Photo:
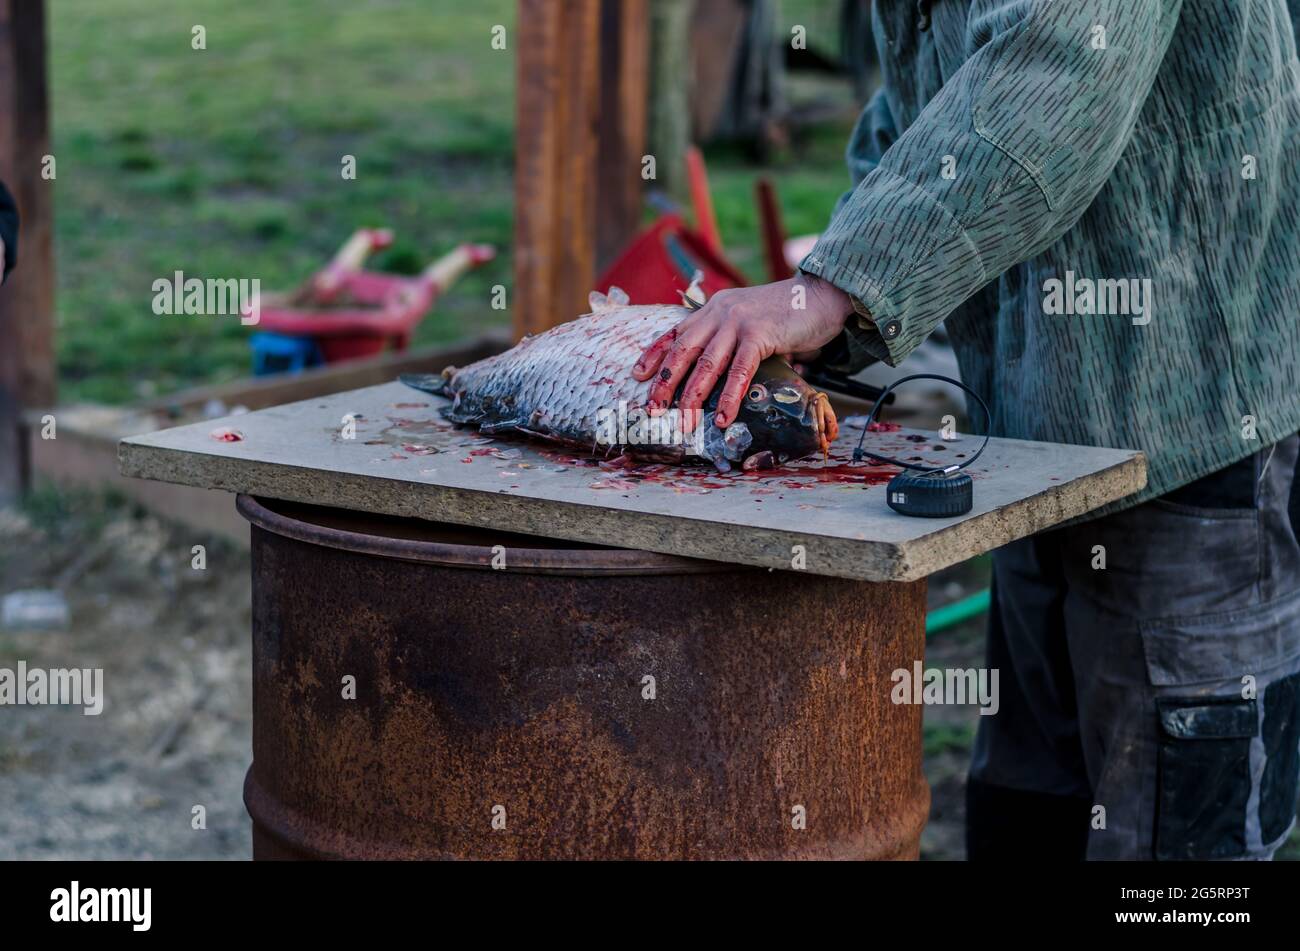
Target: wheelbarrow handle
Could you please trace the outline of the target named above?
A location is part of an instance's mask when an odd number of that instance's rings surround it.
[[[312,279],[313,289],[318,297],[327,298],[338,292],[350,275],[359,271],[370,253],[388,246],[392,243],[394,233],[389,229],[372,229],[365,228],[356,230],[339,249],[328,264]]]
[[[468,270],[494,258],[497,250],[492,245],[467,243],[460,245],[450,252],[439,258],[426,267],[421,276],[424,282],[433,288],[434,294],[440,294]]]

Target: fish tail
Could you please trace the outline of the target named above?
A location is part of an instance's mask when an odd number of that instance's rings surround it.
[[[448,395],[447,388],[452,375],[455,371],[455,367],[449,367],[440,374],[401,374],[398,379],[403,384],[418,390],[440,396]]]

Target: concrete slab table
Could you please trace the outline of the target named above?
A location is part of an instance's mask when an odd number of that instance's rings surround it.
[[[921,770],[921,706],[892,703],[893,674],[923,657],[926,575],[1130,495],[1145,484],[1145,460],[1139,452],[995,439],[972,468],[976,507],[963,518],[903,518],[884,504],[888,468],[850,463],[861,424],[847,421],[829,459],[800,462],[773,472],[721,476],[704,467],[614,467],[533,441],[483,437],[442,421],[440,399],[391,383],[124,439],[119,454],[124,475],[240,493],[239,508],[252,523],[254,614],[254,759],[245,788],[257,857],[576,858],[915,857],[930,797]],[[982,437],[906,431],[867,433],[867,447],[890,456],[951,464],[974,452]]]

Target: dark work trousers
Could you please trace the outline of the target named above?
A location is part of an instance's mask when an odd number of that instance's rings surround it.
[[[1001,672],[999,712],[980,719],[967,793],[967,846],[970,859],[1223,859],[1268,858],[1285,839],[1295,818],[1300,760],[1300,511],[1296,470],[1300,437],[1293,436],[1210,476],[1133,509],[1014,542],[995,552],[987,663]]]

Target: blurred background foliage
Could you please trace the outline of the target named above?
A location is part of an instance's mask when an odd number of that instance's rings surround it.
[[[487,305],[492,284],[509,284],[513,204],[514,59],[489,45],[493,25],[514,26],[514,0],[276,0],[269,2],[118,0],[55,0],[49,5],[56,232],[58,351],[61,399],[117,403],[249,374],[248,330],[231,318],[157,317],[151,312],[152,282],[182,270],[186,277],[259,277],[264,291],[297,286],[358,226],[385,225],[396,229],[396,244],[373,261],[382,269],[409,273],[460,241],[488,241],[502,249],[501,258],[457,284],[420,326],[415,343],[449,341],[510,319]],[[759,164],[752,148],[722,143],[707,150],[719,225],[735,261],[754,281],[762,278],[751,181],[765,167],[776,172],[789,233],[818,232],[847,181],[842,157],[853,114],[850,83],[793,79],[788,88],[796,114],[800,95],[837,96],[846,108],[801,129],[779,149],[766,149]],[[772,32],[780,38],[800,23],[820,49],[836,49],[840,0],[782,0]],[[356,155],[357,179],[341,178],[341,159]],[[193,26],[205,26],[207,49],[191,49]]]

